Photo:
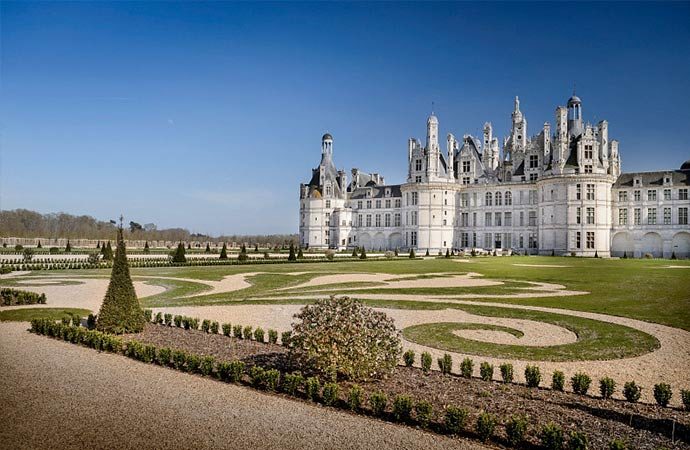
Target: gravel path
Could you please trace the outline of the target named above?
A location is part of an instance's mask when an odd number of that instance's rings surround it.
[[[118,355],[107,354],[28,333],[26,323],[2,323],[0,327],[0,385],[0,448],[111,448],[128,449],[157,448],[320,449],[475,449],[486,448],[474,442],[449,438],[262,393],[252,390],[133,361]]]

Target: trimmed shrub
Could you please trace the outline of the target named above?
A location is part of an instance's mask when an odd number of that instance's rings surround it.
[[[298,321],[293,327],[293,333],[290,339],[290,359],[300,367],[312,373],[325,376],[355,380],[380,378],[391,373],[396,366],[402,351],[400,337],[393,320],[383,313],[374,310],[355,300],[345,297],[333,298],[318,300],[315,304],[306,306],[295,316]]]
[[[241,361],[237,360],[233,360],[230,364],[230,371],[228,375],[228,381],[233,382],[237,382],[241,381],[245,368],[245,363]]]
[[[421,363],[422,369],[425,374],[429,373],[431,369],[432,359],[431,354],[428,352],[423,352],[421,355]]]
[[[348,405],[351,411],[355,411],[359,410],[362,405],[364,393],[363,389],[358,385],[354,384],[351,388],[348,394]]]
[[[229,323],[223,323],[222,326],[222,332],[224,336],[229,337],[231,336],[232,332],[232,325]]]
[[[278,339],[278,333],[277,331],[273,329],[269,329],[268,332],[268,342],[272,344],[276,344]]]
[[[185,254],[185,248],[182,242],[180,242],[177,247],[176,251],[174,251],[172,255],[172,259],[171,259],[173,263],[185,263],[187,262]]]
[[[397,395],[394,399],[392,409],[393,416],[396,421],[400,422],[405,423],[409,422],[411,418],[411,414],[413,407],[413,401],[411,397],[407,395]]]
[[[670,385],[665,383],[659,383],[654,386],[653,394],[657,404],[663,407],[667,406],[672,396],[672,391]]]
[[[609,450],[625,450],[628,448],[626,443],[625,442],[618,439],[614,439],[609,442],[608,447]]]
[[[468,358],[464,358],[460,365],[460,370],[461,376],[467,378],[471,378],[473,373],[474,364],[472,359]]]
[[[265,369],[259,366],[254,365],[249,369],[248,374],[250,378],[251,384],[256,388],[263,388],[264,382]]]
[[[292,333],[291,331],[286,331],[281,333],[281,344],[286,347],[288,347],[290,344]]]
[[[571,385],[574,392],[581,395],[586,395],[590,386],[591,382],[591,378],[584,373],[578,371],[571,379]]]
[[[493,378],[494,370],[494,366],[490,364],[487,362],[482,362],[480,365],[480,376],[482,380],[487,381],[491,381]]]
[[[438,366],[442,374],[447,375],[445,374],[450,374],[452,369],[452,357],[448,354],[444,354],[442,358],[438,358],[437,360]]]
[[[509,418],[505,425],[506,436],[508,443],[512,446],[516,447],[522,444],[524,440],[525,435],[527,431],[527,427],[528,423],[526,417],[522,415],[514,415]]]
[[[477,433],[482,441],[488,441],[492,436],[497,423],[497,419],[495,415],[485,412],[481,412],[477,420],[476,429]]]
[[[554,371],[552,377],[552,382],[551,386],[553,390],[564,392],[565,377],[564,373],[561,371]]]
[[[144,317],[146,322],[151,322],[152,320],[153,314],[152,310],[148,309],[146,309],[142,312],[144,312]]]
[[[175,369],[180,370],[184,369],[184,367],[186,363],[187,355],[184,351],[178,350],[173,350],[172,355],[173,365]]]
[[[233,334],[235,338],[242,339],[243,337],[243,330],[241,325],[237,325],[233,326]]]
[[[306,379],[305,386],[305,392],[308,399],[312,401],[317,401],[319,396],[320,384],[318,377],[310,377]]]
[[[538,366],[527,365],[525,369],[525,375],[526,385],[529,387],[538,387],[541,381],[541,375],[540,370]]]
[[[572,431],[569,438],[568,445],[568,450],[587,450],[589,445],[588,439],[586,435],[582,432],[578,431]]]
[[[165,347],[158,350],[156,354],[156,363],[162,366],[169,366],[171,362],[172,351],[169,347]]]
[[[500,367],[501,377],[504,383],[511,383],[513,380],[514,376],[513,369],[513,365],[508,363],[505,363],[500,365]]]
[[[549,422],[549,423],[543,426],[539,434],[539,438],[542,446],[549,450],[560,450],[564,448],[564,437],[562,428],[553,422]]]
[[[266,390],[274,392],[277,391],[278,386],[280,382],[280,372],[276,369],[271,369],[265,371],[264,375],[263,386]]]
[[[690,411],[690,390],[683,389],[682,388],[680,392],[681,394],[681,399],[684,406],[685,410]]]
[[[210,324],[212,322],[208,319],[204,319],[201,324],[201,331],[207,333],[210,331]]]
[[[213,374],[215,363],[215,358],[212,356],[204,356],[201,360],[199,371],[204,376],[209,376]]]
[[[218,334],[219,328],[219,324],[217,321],[213,321],[210,326],[210,330],[209,330],[211,334]]]
[[[403,355],[403,359],[406,367],[412,367],[414,363],[415,352],[411,349],[408,349]]]
[[[372,393],[369,399],[369,403],[372,411],[372,414],[376,416],[382,416],[385,411],[387,405],[388,399],[386,394],[382,391],[379,391]]]
[[[91,330],[95,329],[97,318],[94,314],[89,314],[87,318],[87,327],[90,331]]]
[[[304,383],[304,378],[300,372],[292,372],[294,373],[285,374],[283,378],[282,389],[285,393],[292,396],[296,395],[298,390]]]
[[[252,327],[250,326],[245,326],[242,331],[243,338],[247,340],[251,340],[252,334]]]
[[[625,382],[623,390],[623,394],[627,401],[631,403],[635,403],[638,402],[641,396],[641,392],[642,388],[633,381],[629,382]]]
[[[72,325],[75,327],[80,327],[81,325],[82,318],[77,314],[72,314],[72,319],[71,317]]]
[[[182,316],[180,315],[175,315],[174,318],[174,323],[176,327],[181,327],[182,325]]]
[[[607,399],[611,398],[614,392],[615,392],[615,388],[616,384],[614,380],[608,377],[603,377],[599,382],[599,388],[602,398]]]
[[[256,341],[259,342],[263,343],[264,341],[265,334],[263,329],[260,327],[259,327],[255,329],[253,334]]]
[[[338,400],[339,391],[339,387],[337,383],[330,382],[325,384],[322,391],[322,399],[325,406],[331,406],[335,405]]]
[[[155,317],[155,318],[154,322],[157,324],[162,324],[163,322],[163,314],[162,312],[158,312]]]
[[[188,354],[187,357],[186,362],[186,366],[187,372],[192,373],[198,373],[200,369],[201,361],[201,359],[199,355],[193,354]]]
[[[217,368],[217,374],[218,378],[222,381],[229,381],[229,376],[231,368],[231,363],[226,361],[222,361],[218,363]]]
[[[457,434],[461,432],[467,419],[468,415],[467,409],[463,408],[459,408],[455,406],[448,406],[445,408],[444,421],[444,427],[446,431],[451,434]]]
[[[416,421],[423,427],[427,427],[431,421],[433,417],[433,407],[431,403],[427,401],[423,400],[422,401],[418,401],[415,405]]]

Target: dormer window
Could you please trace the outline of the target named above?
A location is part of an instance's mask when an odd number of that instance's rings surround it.
[[[639,186],[641,183],[639,178],[637,178],[634,180],[634,184],[637,186]]]
[[[421,171],[422,169],[422,160],[420,159],[416,159],[415,162],[415,170],[417,171]]]

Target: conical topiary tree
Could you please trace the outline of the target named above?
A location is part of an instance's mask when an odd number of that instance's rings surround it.
[[[426,257],[430,256],[429,249],[427,248],[425,255],[426,256],[428,256]]]
[[[130,275],[123,236],[121,227],[118,231],[117,248],[109,285],[98,315],[96,327],[100,331],[117,334],[139,332],[143,330],[145,323],[145,317],[136,295]]]
[[[209,253],[211,252],[210,245],[211,244],[207,243],[205,251],[205,253]]]
[[[96,249],[99,249],[100,251],[101,245],[100,241],[99,240],[97,243]]]
[[[414,248],[412,248],[410,249],[409,258],[412,259],[416,258],[416,257],[415,253]]]
[[[187,245],[187,250],[191,250],[191,245],[189,242]]]
[[[300,247],[297,254],[297,259],[303,259],[304,257],[303,251],[301,247]]]
[[[102,259],[106,261],[110,261],[113,260],[113,253],[110,241],[108,241],[107,244],[103,244],[101,250],[102,255],[103,255]]]
[[[367,257],[366,252],[364,247],[362,247],[361,250],[359,258],[359,259],[363,260],[368,258]]]
[[[71,252],[72,248],[69,240],[68,240],[65,248],[65,252]]]
[[[172,260],[173,263],[186,263],[185,249],[184,245],[181,241],[173,255]]]
[[[224,241],[220,254],[220,258],[218,259],[228,259],[227,252],[227,246],[225,242]]]
[[[243,244],[241,247],[240,252],[238,256],[238,260],[241,261],[247,261],[248,259],[247,251],[246,250],[246,246]]]
[[[144,249],[143,250],[145,254],[149,254],[150,252],[150,248],[147,240],[145,243]]]
[[[42,248],[42,246],[40,240],[39,240],[37,244],[37,248]]]
[[[357,252],[358,250],[356,246],[353,250],[352,257],[354,258],[358,257],[358,253]]]
[[[292,242],[290,243],[289,252],[288,261],[295,261],[297,258],[295,254],[295,248],[293,243]]]
[[[259,252],[259,248],[258,244],[255,244],[255,248],[254,249],[255,253],[258,253]]]

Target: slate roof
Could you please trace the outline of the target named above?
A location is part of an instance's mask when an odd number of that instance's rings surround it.
[[[359,187],[354,190],[350,195],[350,199],[378,199],[385,198],[402,197],[401,189],[401,185],[380,185],[382,186],[364,187]],[[386,189],[390,189],[390,196],[386,197],[385,192]],[[371,196],[367,196],[367,192],[371,191]]]
[[[690,170],[670,170],[668,171],[642,172],[626,173],[621,174],[613,185],[614,188],[618,188],[633,187],[635,178],[639,178],[642,186],[663,186],[664,175],[671,174],[672,178],[672,183],[676,186],[681,185],[690,186]]]

